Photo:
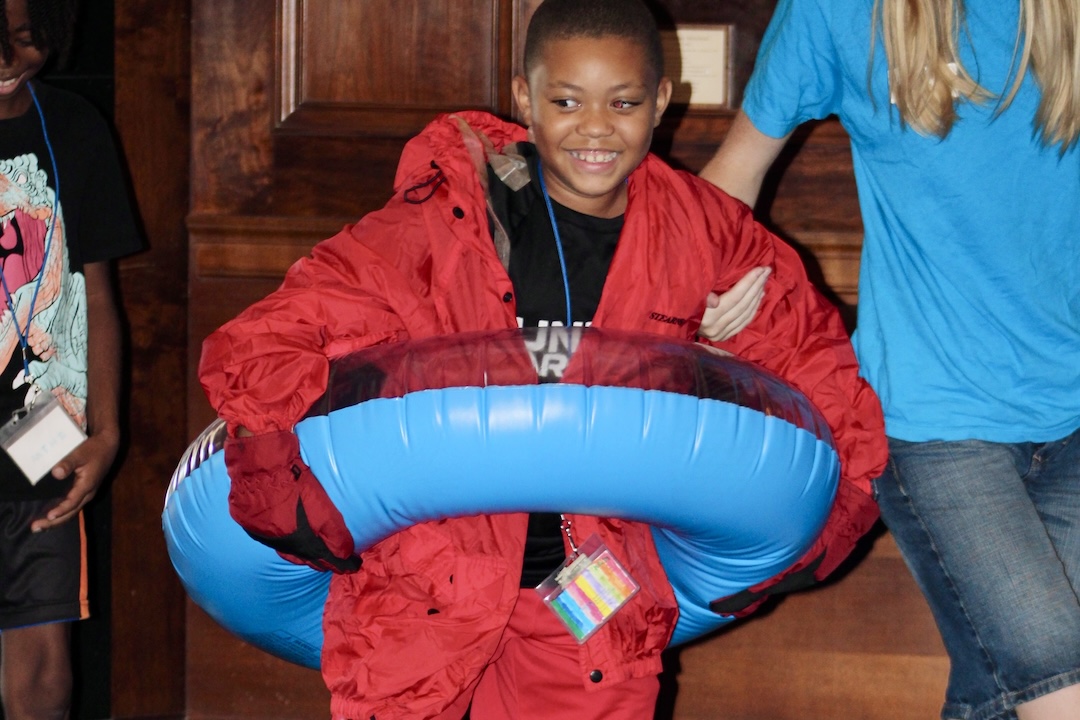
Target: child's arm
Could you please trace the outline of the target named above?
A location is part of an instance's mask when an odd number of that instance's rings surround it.
[[[424,326],[435,313],[429,308],[417,311],[417,304],[427,301],[406,276],[412,260],[395,256],[392,262],[359,241],[368,223],[385,224],[368,233],[408,232],[404,220],[394,223],[392,232],[376,213],[317,246],[310,256],[292,266],[280,288],[205,339],[199,375],[210,402],[229,426],[231,437],[225,442],[225,459],[231,481],[229,503],[231,516],[254,538],[278,551],[286,559],[324,570],[351,572],[360,566],[344,521],[300,455],[299,442],[291,428],[326,389],[330,360],[364,347],[401,338],[413,330],[432,334],[435,329]],[[390,252],[423,245],[388,241],[384,245]]]
[[[74,473],[74,482],[68,494],[42,518],[34,521],[31,528],[35,533],[69,521],[95,496],[116,455],[120,443],[119,398],[121,363],[121,328],[114,297],[110,262],[96,262],[83,266],[86,285],[88,342],[87,361],[87,408],[88,439],[52,468],[52,476],[60,480]]]
[[[365,347],[398,339],[407,333],[404,305],[416,301],[417,292],[400,271],[355,238],[363,236],[370,217],[315,246],[310,256],[292,265],[280,288],[211,334],[203,344],[198,376],[212,406],[228,424],[231,436],[242,426],[255,435],[291,429],[326,389],[330,360]]]

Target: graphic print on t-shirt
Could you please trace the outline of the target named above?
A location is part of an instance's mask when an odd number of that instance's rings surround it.
[[[86,363],[87,334],[84,275],[68,271],[66,233],[62,209],[57,206],[55,192],[34,153],[0,160],[0,269],[3,275],[3,310],[0,327],[0,393],[18,395],[25,406],[38,392],[51,392],[74,419],[84,427],[87,390]],[[26,336],[28,368],[34,385],[24,379],[20,335]]]
[[[525,334],[524,345],[528,351],[540,383],[560,382],[571,357],[576,350],[580,340],[580,328],[592,325],[589,323],[575,322],[573,329],[567,329],[562,323],[552,322],[541,322],[532,334]],[[524,319],[518,318],[519,327],[524,327]]]

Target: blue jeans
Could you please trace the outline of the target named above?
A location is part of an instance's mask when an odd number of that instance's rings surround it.
[[[1004,444],[976,441],[914,443],[890,439],[890,466],[873,485],[882,515],[931,608],[952,663],[942,716],[948,720],[981,720],[1015,718],[1014,706],[1080,681],[1080,430],[1056,442]]]

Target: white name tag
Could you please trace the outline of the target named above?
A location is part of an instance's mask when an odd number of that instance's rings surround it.
[[[30,407],[17,411],[9,422],[0,428],[0,444],[33,485],[37,484],[56,464],[85,440],[87,436],[79,426],[68,414],[53,395],[46,393]]]

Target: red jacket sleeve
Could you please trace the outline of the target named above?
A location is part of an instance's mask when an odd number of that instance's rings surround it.
[[[383,257],[359,240],[366,233],[387,232],[388,218],[382,213],[374,213],[313,248],[312,254],[292,265],[279,289],[253,305],[209,336],[203,344],[198,376],[211,404],[228,424],[232,435],[240,424],[256,434],[291,429],[326,388],[330,360],[361,348],[404,337],[408,322],[431,323],[434,313],[418,311],[424,295],[416,288],[417,278],[409,278],[397,268],[410,265],[406,259]],[[386,243],[388,248],[399,248],[403,245]]]
[[[796,251],[756,222],[746,206],[733,200],[723,210],[739,240],[730,245],[734,256],[717,290],[729,289],[749,268],[764,264],[772,266],[761,307],[750,325],[731,339],[716,345],[773,371],[809,397],[824,416],[831,429],[841,465],[841,474],[836,503],[819,540],[792,570],[802,569],[825,555],[813,574],[818,580],[829,574],[848,556],[857,541],[877,520],[879,513],[872,496],[871,482],[884,470],[888,454],[883,415],[878,398],[866,381],[860,377],[856,357],[838,310],[813,286]]]
[[[772,249],[771,272],[762,304],[755,318],[747,328],[718,346],[775,372],[809,397],[824,415],[832,430],[841,462],[843,479],[870,495],[870,483],[884,468],[887,455],[883,417],[878,397],[861,376],[850,340],[838,311],[809,281],[802,262],[795,250],[754,222],[746,230],[756,237],[745,247],[764,246]]]

